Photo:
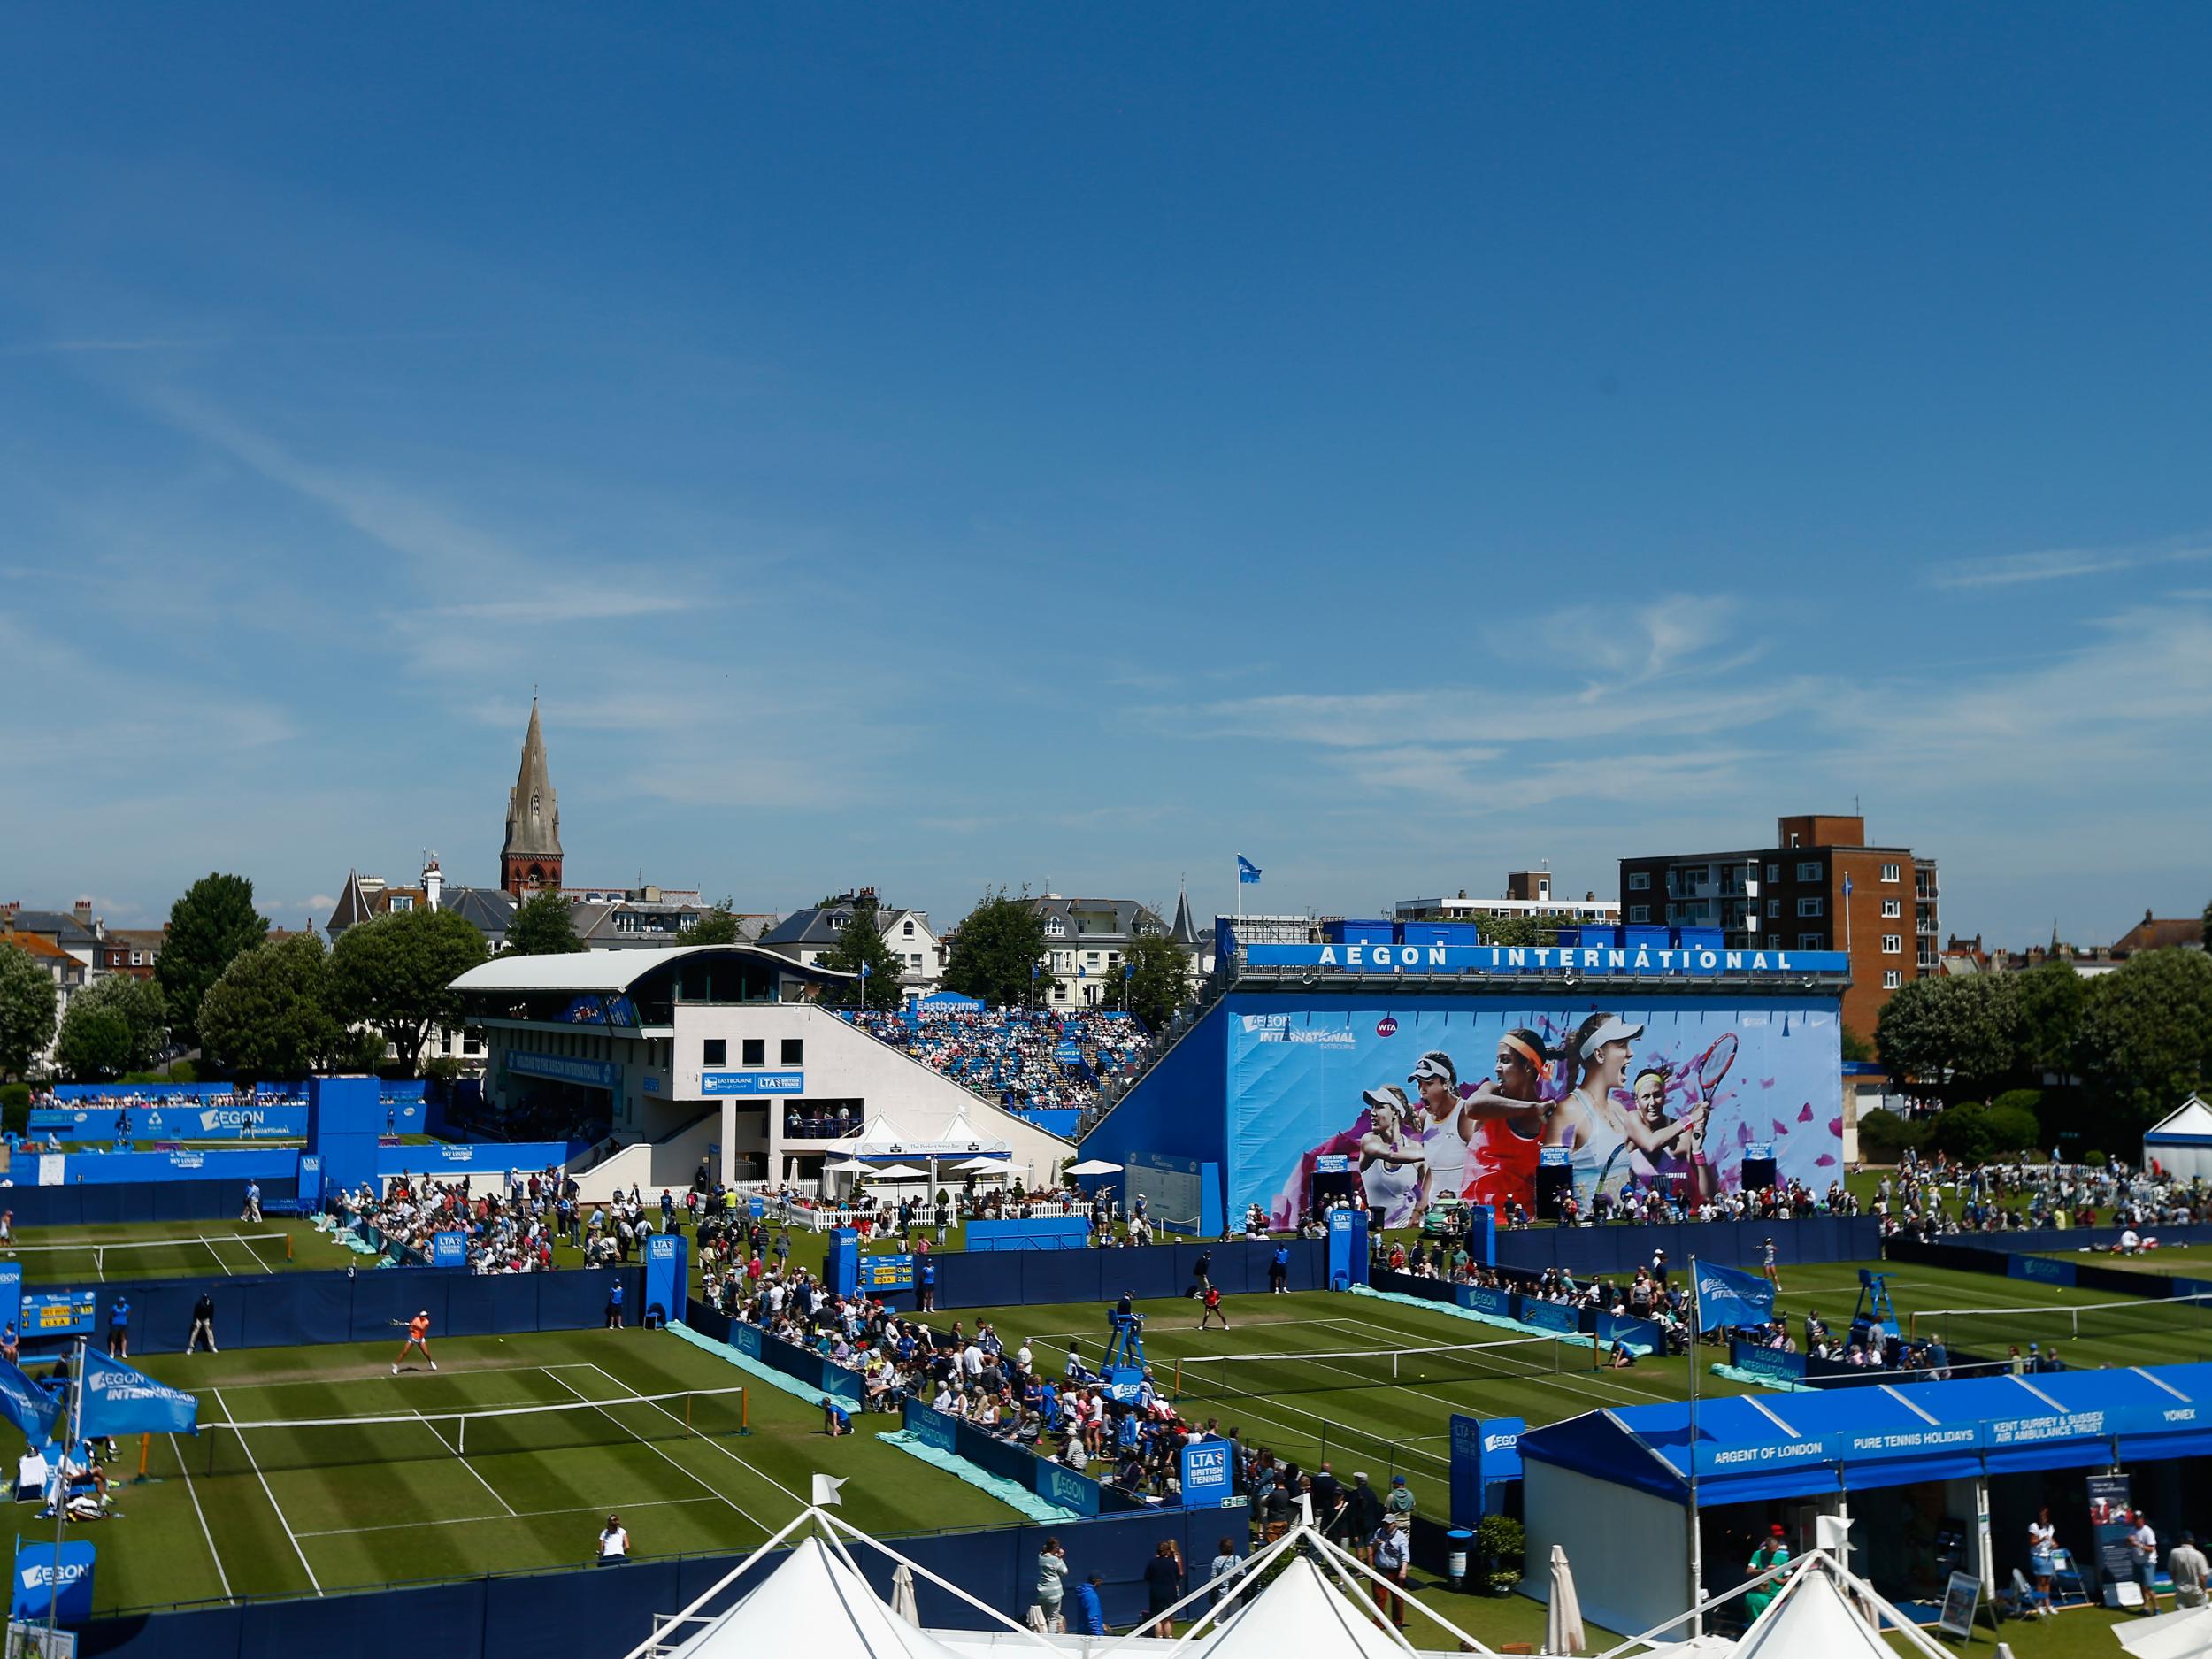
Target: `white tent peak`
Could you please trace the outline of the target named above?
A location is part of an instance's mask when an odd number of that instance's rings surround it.
[[[1226,1618],[1218,1634],[1204,1644],[1207,1659],[1278,1659],[1294,1654],[1306,1659],[1404,1659],[1405,1647],[1379,1624],[1370,1604],[1356,1601],[1328,1583],[1312,1560],[1301,1556],[1291,1561],[1279,1577]]]
[[[2146,1133],[2146,1140],[2163,1135],[2183,1134],[2193,1135],[2212,1135],[2212,1106],[2193,1094],[2177,1108]]]
[[[1735,1659],[1801,1659],[1802,1655],[1816,1655],[1827,1659],[1896,1659],[1896,1648],[1845,1595],[1846,1573],[1827,1554],[1815,1550],[1783,1581],[1778,1595],[1745,1633],[1734,1650]],[[1909,1644],[1924,1652],[1938,1652],[1920,1632],[1900,1618],[1895,1621],[1904,1630]],[[1872,1589],[1853,1578],[1847,1578],[1854,1592],[1870,1598]]]
[[[815,1536],[802,1540],[768,1578],[730,1610],[673,1651],[683,1659],[753,1659],[760,1654],[806,1654],[810,1659],[950,1659],[950,1652],[935,1637],[898,1617],[853,1569]]]

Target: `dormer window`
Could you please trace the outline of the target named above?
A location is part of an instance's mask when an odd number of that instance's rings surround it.
[[[1048,937],[1058,938],[1065,936],[1066,929],[1062,920],[1056,917],[1048,921],[1044,931]]]

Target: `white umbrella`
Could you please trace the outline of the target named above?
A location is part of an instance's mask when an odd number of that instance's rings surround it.
[[[1071,1176],[1089,1176],[1121,1172],[1122,1164],[1102,1159],[1088,1159],[1070,1167],[1065,1173]]]
[[[826,1172],[839,1173],[868,1172],[872,1166],[857,1158],[847,1157],[828,1162],[824,1166]]]
[[[961,1171],[979,1173],[1007,1173],[1010,1167],[1007,1160],[979,1156],[966,1161],[956,1166]]]
[[[902,1561],[893,1575],[891,1605],[894,1615],[918,1627],[920,1624],[917,1594],[912,1569]]]
[[[926,1179],[926,1171],[918,1168],[902,1164],[895,1164],[879,1168],[872,1168],[869,1172],[877,1179],[898,1180]]]
[[[1547,1651],[1554,1655],[1578,1655],[1586,1644],[1586,1638],[1571,1570],[1563,1545],[1555,1543],[1551,1550],[1549,1604],[1548,1609],[1546,1643]]]
[[[2125,1623],[2115,1627],[2113,1632],[2123,1647],[2137,1659],[2197,1659],[2212,1652],[2212,1606],[2201,1606]]]

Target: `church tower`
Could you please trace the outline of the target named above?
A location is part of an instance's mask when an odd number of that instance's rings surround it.
[[[557,797],[550,783],[536,700],[534,695],[516,785],[511,792],[501,864],[503,887],[511,894],[522,898],[545,889],[558,889],[562,877],[562,850],[559,838]]]

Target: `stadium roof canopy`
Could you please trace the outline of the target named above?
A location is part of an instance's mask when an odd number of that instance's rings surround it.
[[[787,956],[749,945],[695,945],[646,949],[523,956],[504,953],[463,973],[453,983],[456,990],[618,992],[626,990],[654,969],[693,956],[711,954],[749,959],[780,972],[812,980],[846,982],[855,975],[813,966],[803,967]]]
[[[1846,1387],[1815,1393],[1722,1397],[1696,1402],[1694,1452],[1689,1402],[1667,1402],[1587,1414],[1525,1433],[1519,1444],[1525,1464],[1545,1463],[1685,1503],[1694,1462],[1700,1502],[1711,1504],[1767,1500],[1994,1474],[2212,1455],[2212,1363],[1975,1379],[1937,1383]]]

